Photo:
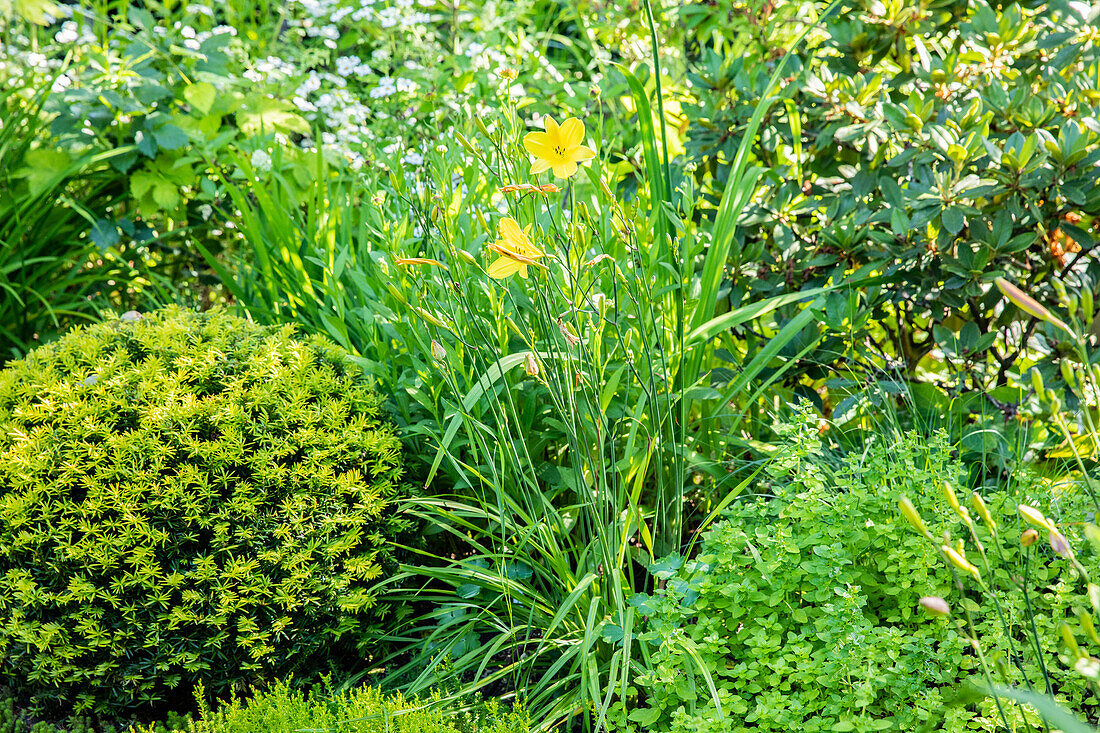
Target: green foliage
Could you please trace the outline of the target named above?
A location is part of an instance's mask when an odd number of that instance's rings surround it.
[[[1014,308],[1002,309],[991,279],[1004,274],[1046,305],[1054,304],[1060,279],[1092,290],[1100,278],[1096,257],[1089,256],[1100,209],[1099,167],[1100,62],[1094,14],[1073,3],[988,4],[943,0],[915,3],[853,1],[826,20],[791,71],[783,95],[789,102],[768,118],[754,147],[755,163],[767,171],[760,190],[744,213],[731,261],[733,303],[842,280],[855,268],[874,264],[884,279],[861,293],[830,295],[821,321],[831,334],[812,357],[816,364],[896,365],[906,377],[927,380],[932,374],[954,394],[1009,385],[1019,357],[1019,329],[1055,358],[1065,339],[1056,329],[1030,318],[1020,325]],[[717,198],[756,100],[764,96],[766,60],[785,48],[792,15],[807,23],[823,3],[771,2],[758,29],[733,37],[747,19],[716,35],[690,61],[693,103],[685,106],[688,156],[698,163],[697,178]],[[685,9],[694,24],[736,6],[746,11],[762,3],[737,2]],[[811,379],[825,379],[819,367],[804,366]]]
[[[476,706],[473,711],[453,712],[441,709],[435,699],[415,700],[396,694],[385,694],[375,687],[364,687],[342,692],[333,692],[329,687],[318,687],[307,693],[279,683],[262,692],[256,690],[249,700],[232,699],[213,712],[204,710],[202,716],[187,729],[188,733],[293,733],[302,729],[351,731],[366,733],[527,733],[528,721],[522,710],[506,711],[495,702]]]
[[[961,522],[942,499],[938,486],[959,479],[960,468],[943,436],[885,436],[837,465],[822,456],[814,418],[803,409],[803,420],[788,430],[795,458],[772,465],[773,480],[760,486],[756,495],[736,503],[707,535],[695,560],[666,562],[652,569],[666,586],[654,596],[637,596],[631,603],[650,619],[641,638],[652,647],[650,668],[637,679],[637,700],[624,714],[638,731],[729,731],[729,720],[742,720],[760,730],[914,730],[937,715],[960,681],[972,676],[984,684],[983,673],[967,641],[944,619],[928,619],[917,602],[921,596],[943,596],[978,620],[986,655],[1007,678],[997,682],[1043,689],[1042,661],[1028,651],[1030,632],[1025,606],[1029,601],[1045,648],[1057,648],[1058,624],[1082,610],[1082,590],[1052,553],[1032,559],[1019,550],[1014,504],[1044,493],[1039,485],[1023,484],[985,496],[1002,530],[1002,540],[986,542],[989,556],[999,557],[998,582],[1024,575],[1027,594],[1001,594],[998,610],[988,597],[952,592],[954,582],[936,546],[914,532],[897,511],[898,495],[908,494],[936,536],[960,534]],[[1098,703],[1081,678],[1046,659],[1056,695],[1080,712]],[[1000,729],[994,701],[985,700],[975,707],[947,710],[942,730]],[[1082,497],[1064,496],[1059,499],[1061,517],[1070,522],[1084,514]],[[1008,618],[1007,630],[1001,626],[999,610]]]
[[[127,724],[99,723],[90,715],[74,714],[62,722],[53,723],[41,720],[18,705],[16,697],[6,692],[0,692],[0,733],[121,733],[133,728]],[[170,712],[163,722],[148,724],[144,729],[145,733],[183,733],[191,723],[189,718]]]
[[[379,401],[341,351],[319,338],[296,339],[292,327],[266,329],[220,312],[195,313],[171,309],[142,317],[133,314],[79,331],[38,349],[0,373],[0,676],[42,703],[61,701],[79,710],[118,713],[182,696],[200,679],[216,695],[267,674],[294,672],[306,678],[347,651],[367,650],[380,611],[372,585],[390,561],[388,540],[406,525],[387,508],[397,492],[401,471],[400,444],[380,418]]]
[[[49,99],[48,88],[31,96],[5,89],[0,92],[0,364],[23,353],[73,324],[95,318],[97,308],[109,304],[130,306],[135,298],[133,288],[141,282],[140,274],[116,247],[98,247],[88,232],[90,222],[125,196],[123,179],[109,165],[126,151],[97,152],[60,150],[53,147],[55,140],[47,131],[49,116],[42,109]]]

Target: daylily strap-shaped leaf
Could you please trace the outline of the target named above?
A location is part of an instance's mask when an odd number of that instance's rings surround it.
[[[543,119],[545,132],[529,132],[524,139],[524,148],[536,158],[531,168],[531,174],[536,175],[550,169],[558,178],[569,178],[576,173],[578,163],[590,160],[595,157],[595,153],[591,148],[581,145],[585,137],[584,124],[577,118],[568,118],[559,126],[552,117],[547,116]]]
[[[493,279],[502,279],[518,272],[522,278],[527,278],[527,269],[530,265],[542,267],[536,260],[546,254],[534,245],[529,239],[531,224],[522,230],[516,220],[507,217],[502,219],[498,225],[499,240],[489,244],[489,249],[502,256],[489,266],[487,272]]]

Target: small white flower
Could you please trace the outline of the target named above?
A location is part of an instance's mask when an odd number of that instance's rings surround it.
[[[420,167],[423,163],[423,157],[419,153],[409,150],[402,159],[402,162],[413,167]]]
[[[269,154],[263,150],[257,150],[252,154],[250,162],[252,166],[259,172],[270,172],[272,169],[272,160]]]

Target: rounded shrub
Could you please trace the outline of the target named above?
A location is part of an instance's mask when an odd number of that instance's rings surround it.
[[[188,699],[196,682],[218,695],[273,674],[309,677],[342,656],[368,648],[381,611],[372,587],[391,561],[387,540],[405,527],[389,506],[399,487],[401,460],[398,440],[380,416],[380,401],[339,349],[318,338],[298,338],[291,327],[264,328],[220,311],[201,313],[170,309],[141,317],[135,314],[76,331],[0,371],[0,677],[38,700],[110,716]]]

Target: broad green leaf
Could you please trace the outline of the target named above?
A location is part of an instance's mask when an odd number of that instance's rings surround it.
[[[305,135],[310,133],[309,123],[294,111],[294,107],[289,102],[257,96],[248,100],[237,114],[238,127],[247,135],[255,135],[279,131],[297,133]]]
[[[24,178],[27,182],[32,196],[37,196],[51,187],[56,179],[63,175],[72,162],[72,158],[65,152],[60,150],[43,148],[29,151],[25,156],[24,161],[27,165],[17,172],[16,176]]]
[[[207,82],[199,82],[186,87],[183,91],[183,95],[185,99],[192,107],[203,115],[208,115],[215,101],[217,92],[214,86]]]

